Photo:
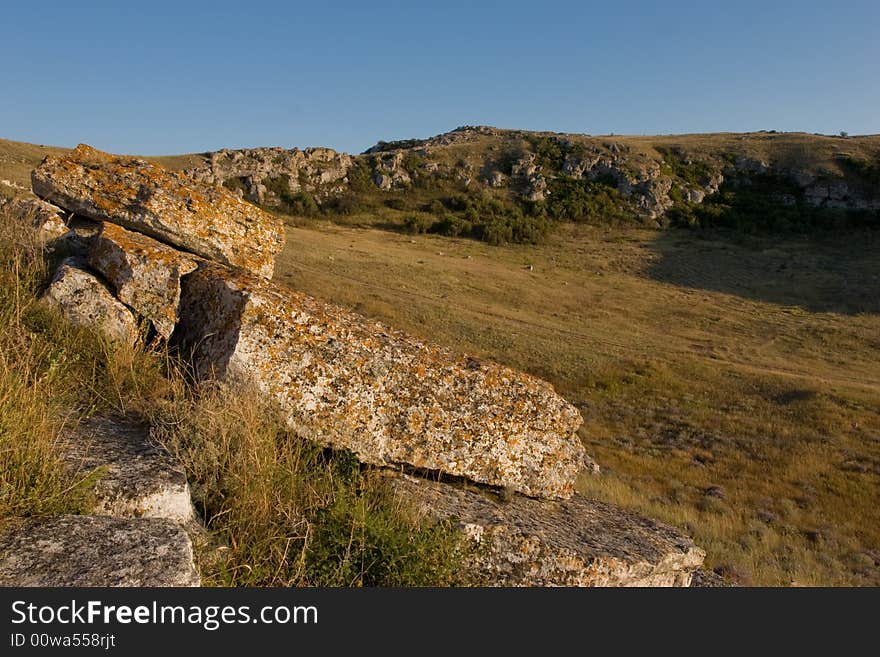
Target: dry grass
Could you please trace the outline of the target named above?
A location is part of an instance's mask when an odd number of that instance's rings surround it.
[[[177,396],[156,407],[150,418],[154,436],[178,456],[187,471],[197,508],[216,537],[229,547],[217,558],[204,560],[203,574],[208,584],[232,586],[404,586],[449,585],[457,582],[463,540],[451,526],[418,515],[391,494],[381,479],[362,469],[351,454],[327,452],[294,436],[261,397],[255,392],[207,385],[194,392],[181,387]]]
[[[195,493],[195,501],[213,535],[200,559],[206,583],[233,585],[419,586],[455,584],[459,575],[461,537],[448,525],[420,516],[394,496],[350,455],[328,453],[293,436],[256,394],[240,389],[194,388],[187,383],[186,368],[163,347],[132,348],[111,344],[86,330],[74,327],[36,301],[53,267],[31,230],[29,221],[18,221],[0,209],[0,525],[18,517],[88,512],[94,479],[101,471],[73,472],[65,464],[63,438],[81,419],[92,413],[138,416],[153,424],[155,436],[180,457]],[[210,548],[218,542],[228,545],[219,559]]]
[[[81,510],[87,502],[87,480],[64,470],[60,442],[63,432],[79,418],[75,406],[77,396],[69,379],[78,369],[67,362],[60,339],[65,329],[57,319],[35,304],[35,297],[48,272],[41,247],[34,239],[33,232],[14,222],[0,208],[0,523],[14,516],[48,515]],[[75,330],[64,336],[68,345],[79,343],[81,336]]]
[[[288,245],[277,266],[277,280],[479,357],[489,357],[549,379],[586,417],[582,438],[604,469],[601,476],[581,480],[581,491],[673,523],[688,531],[709,551],[708,563],[742,582],[762,584],[880,584],[880,410],[880,284],[876,233],[846,234],[817,241],[800,238],[733,238],[672,231],[664,233],[564,226],[543,246],[490,247],[473,241],[341,227],[313,220],[288,230]],[[800,165],[832,167],[837,151],[871,159],[880,151],[880,137],[848,138],[763,134],[745,144],[738,135],[594,138],[624,143],[649,155],[656,146],[680,146],[691,152],[744,150],[747,155]],[[241,550],[227,577],[233,580],[261,561]],[[448,151],[449,158],[467,157],[493,144],[479,142]],[[296,533],[270,521],[263,536],[285,537]],[[388,221],[388,217],[367,215],[346,220],[364,226]],[[271,488],[262,488],[260,509],[274,505]],[[179,168],[189,160],[172,158],[163,163]],[[270,451],[255,467],[275,463]],[[275,581],[298,579],[294,569]]]
[[[764,584],[880,584],[880,515],[875,502],[880,481],[880,305],[875,234],[843,235],[836,241],[704,238],[688,232],[621,231],[568,226],[543,246],[490,247],[473,241],[362,230],[315,223],[308,229],[290,227],[275,279],[474,355],[492,358],[549,379],[587,418],[581,436],[604,469],[602,476],[581,481],[582,491],[669,521],[691,532],[709,551],[708,563],[743,581]]]

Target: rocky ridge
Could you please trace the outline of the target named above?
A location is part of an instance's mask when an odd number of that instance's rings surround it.
[[[33,175],[35,193],[63,204],[38,208],[61,221],[46,236],[48,249],[62,243],[75,255],[62,263],[45,299],[72,319],[135,345],[145,329],[190,351],[197,377],[253,386],[283,412],[291,428],[307,440],[354,453],[364,463],[471,482],[466,488],[398,475],[396,491],[441,518],[456,518],[469,535],[479,529],[482,559],[472,564],[475,578],[493,585],[687,585],[704,554],[676,530],[572,496],[576,476],[590,464],[575,433],[582,420],[579,413],[542,381],[490,362],[481,362],[417,340],[340,308],[266,281],[280,237],[252,243],[241,268],[230,262],[227,238],[278,228],[255,209],[243,209],[230,195],[141,161],[114,157],[82,145],[66,156],[49,156]],[[105,472],[96,487],[95,514],[112,514],[114,522],[85,517],[25,523],[0,537],[0,582],[37,582],[24,574],[35,567],[58,585],[151,583],[155,585],[194,583],[198,578],[178,564],[193,564],[183,525],[192,524],[186,482],[176,465],[150,441],[144,429],[118,422],[88,427],[90,439],[75,435],[70,452],[73,462]],[[116,553],[132,542],[147,545],[150,554],[176,554],[175,575],[166,580],[148,568],[139,580],[129,564],[101,558],[88,577],[75,575],[82,570],[76,543],[51,537],[60,528],[86,542],[102,532],[107,541],[94,549]],[[506,502],[499,506],[492,491],[504,491]],[[36,230],[46,225],[26,214]],[[196,224],[204,219],[213,228],[204,230]]]
[[[801,202],[816,208],[858,211],[880,211],[880,195],[876,187],[876,166],[848,152],[844,139],[828,161],[798,161],[788,151],[803,152],[803,146],[787,146],[786,135],[771,133],[729,136],[698,149],[680,145],[675,139],[651,138],[644,143],[630,138],[504,130],[486,126],[465,126],[431,138],[381,142],[359,155],[348,155],[325,149],[287,150],[275,148],[223,151],[206,155],[203,163],[186,170],[194,178],[239,189],[250,201],[285,210],[285,196],[305,191],[319,205],[332,206],[332,199],[344,196],[367,198],[361,179],[369,181],[375,191],[390,193],[418,185],[424,195],[433,193],[439,201],[454,193],[477,195],[485,193],[514,202],[550,203],[563,192],[557,183],[572,182],[586,186],[600,184],[620,194],[616,202],[634,220],[650,225],[664,225],[668,211],[681,203],[699,205],[726,185],[747,186],[757,179],[769,178],[779,183],[776,201],[782,204]],[[351,175],[356,169],[365,172],[361,178]],[[874,148],[873,159],[880,157],[880,150]],[[265,192],[270,186],[281,194]]]

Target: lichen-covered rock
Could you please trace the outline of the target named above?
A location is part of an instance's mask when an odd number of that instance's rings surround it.
[[[289,424],[304,438],[329,446],[351,450],[364,462],[382,465],[399,463],[443,472],[544,497],[569,497],[577,474],[585,465],[583,448],[575,432],[583,420],[577,410],[555,393],[548,383],[491,362],[479,362],[427,344],[344,309],[206,262],[184,279],[178,337],[192,347],[199,375],[225,377],[253,384],[284,411]]]
[[[65,440],[65,463],[73,472],[84,473],[97,469],[98,476],[93,489],[94,505],[91,512],[95,514],[122,517],[155,517],[171,519],[181,523],[189,523],[194,517],[189,486],[182,466],[166,451],[151,440],[148,427],[135,421],[118,418],[97,417],[83,421]]]
[[[150,320],[159,335],[166,339],[170,337],[178,320],[178,311],[180,299],[180,278],[197,268],[197,258],[174,249],[153,239],[103,221],[100,231],[93,241],[89,257],[89,264],[101,274],[115,290],[117,298],[130,307],[143,317]]]
[[[44,302],[57,307],[66,318],[78,325],[90,327],[102,333],[112,340],[125,344],[133,345],[138,341],[139,335],[136,319],[130,310],[113,296],[104,283],[84,268],[81,262],[75,258],[66,258],[59,266],[50,285],[42,298]]]
[[[283,246],[283,227],[281,221],[222,188],[207,185],[143,160],[110,155],[82,144],[69,154],[48,156],[32,174],[32,184],[35,194],[78,214],[99,221],[115,223],[210,259],[246,269],[266,278],[272,278],[274,258]]]
[[[693,572],[702,564],[706,553],[676,529],[600,502],[589,500],[579,495],[563,501],[537,500],[517,495],[504,499],[492,492],[387,472],[388,481],[394,493],[430,516],[455,522],[476,545],[466,558],[467,576],[473,583],[497,586],[689,586]]]
[[[33,587],[191,587],[200,585],[200,579],[194,567],[192,545],[187,533],[178,523],[167,519],[151,518],[138,519],[67,515],[46,519],[34,519],[14,522],[0,534],[0,586]]]

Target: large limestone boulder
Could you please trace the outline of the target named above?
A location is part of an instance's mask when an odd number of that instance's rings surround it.
[[[44,303],[57,307],[66,318],[76,324],[92,328],[102,333],[112,340],[124,344],[133,345],[140,339],[137,322],[133,314],[124,304],[117,300],[102,282],[83,267],[82,263],[76,258],[66,258],[59,266],[51,283],[42,298]]]
[[[529,495],[564,498],[572,494],[574,479],[585,464],[583,448],[575,432],[583,420],[577,410],[556,394],[548,383],[491,362],[479,362],[427,344],[344,309],[205,261],[183,280],[181,320],[176,335],[193,350],[196,370],[201,376],[217,376],[251,383],[282,409],[290,426],[304,438],[329,446],[352,450],[363,462],[380,465],[399,464],[456,475],[492,485],[507,486]]]
[[[171,519],[181,523],[190,523],[194,518],[189,486],[182,466],[172,455],[151,440],[148,426],[125,418],[95,417],[84,421],[65,438],[65,465],[75,473],[86,473],[96,469],[99,475],[92,491],[94,503],[91,510],[92,514],[122,517],[154,517]]]
[[[185,530],[173,520],[154,518],[137,519],[67,515],[46,519],[34,519],[14,522],[0,534],[0,586],[33,587],[149,587],[198,586],[201,580],[194,566],[192,544]]]
[[[243,268],[265,278],[272,278],[274,258],[283,246],[283,227],[281,221],[222,188],[210,186],[141,159],[113,156],[82,144],[70,153],[48,156],[32,174],[32,185],[35,194],[80,215],[99,221],[115,223],[212,260]]]
[[[103,221],[100,231],[93,241],[88,263],[103,276],[116,291],[117,298],[130,307],[143,317],[150,320],[159,335],[166,339],[170,337],[178,320],[178,311],[180,299],[180,278],[197,268],[197,258],[176,250],[153,239]]]
[[[706,553],[676,529],[600,502],[589,500],[578,495],[564,501],[537,500],[517,495],[504,499],[492,492],[392,473],[386,473],[393,492],[433,518],[453,520],[476,545],[465,561],[468,578],[475,584],[499,586],[688,586],[695,570],[701,566]]]

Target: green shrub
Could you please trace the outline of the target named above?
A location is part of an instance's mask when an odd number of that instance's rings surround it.
[[[406,198],[402,197],[396,197],[388,198],[384,200],[384,205],[389,208],[395,210],[401,211],[406,210],[408,206]]]
[[[428,232],[434,224],[435,220],[431,215],[417,214],[419,215],[408,215],[403,221],[403,226],[405,231],[411,234],[419,234]]]
[[[706,197],[701,204],[680,202],[667,212],[666,217],[672,224],[702,228],[719,227],[747,233],[770,232],[785,232],[806,233],[822,230],[834,230],[847,227],[880,227],[880,212],[817,207],[807,202],[800,186],[784,177],[768,174],[750,177],[749,184],[739,184],[735,181],[726,181],[716,193]],[[790,202],[783,202],[782,198],[788,198]]]
[[[677,149],[658,147],[657,150],[663,156],[665,165],[666,164],[673,176],[693,186],[699,186],[711,178],[713,171],[712,167],[708,163],[698,160],[691,159],[681,151]]]
[[[548,214],[555,219],[597,224],[617,224],[633,220],[636,215],[617,189],[603,182],[591,181],[564,176],[560,176],[550,182],[550,195],[546,205]]]
[[[316,216],[320,212],[320,207],[315,200],[313,196],[307,193],[301,191],[293,194],[285,194],[282,198],[286,211],[292,214],[308,217]]]
[[[451,213],[446,213],[441,219],[431,227],[431,232],[435,232],[449,237],[470,236],[473,230],[473,223],[467,219]]]

